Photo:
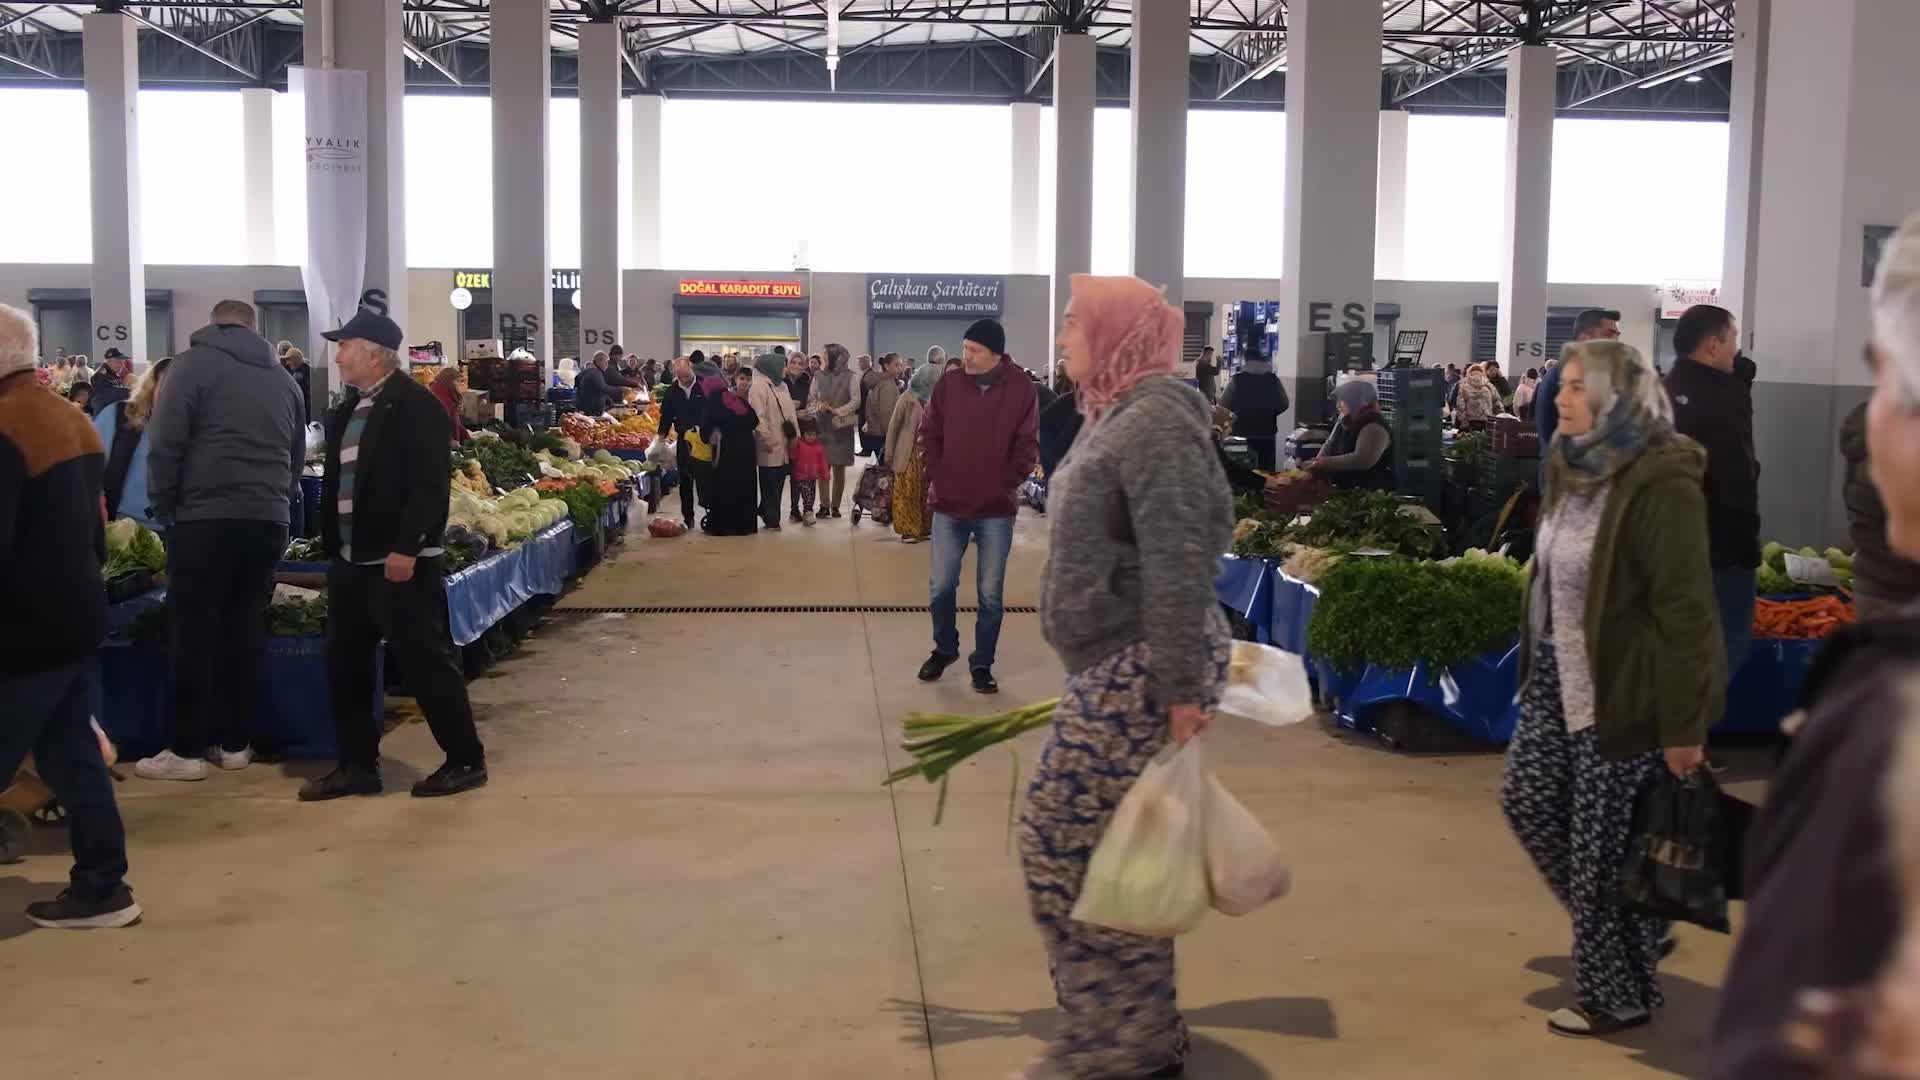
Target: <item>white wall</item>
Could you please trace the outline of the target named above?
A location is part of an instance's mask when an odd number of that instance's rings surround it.
[[[157,357],[186,349],[190,333],[206,324],[214,304],[224,299],[240,299],[252,304],[255,290],[282,290],[303,288],[299,268],[272,266],[195,266],[149,265],[145,268],[148,289],[172,289],[173,309],[173,339],[169,342],[149,342],[149,348]],[[62,263],[40,264],[0,263],[0,302],[31,311],[28,295],[32,289],[89,289],[91,265]],[[444,291],[439,299],[445,305]]]

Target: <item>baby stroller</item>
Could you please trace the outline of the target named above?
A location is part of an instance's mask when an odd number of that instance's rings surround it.
[[[876,524],[890,525],[894,479],[892,472],[880,464],[876,463],[869,466],[861,475],[852,498],[851,518],[854,524],[859,524],[863,511],[871,516]]]

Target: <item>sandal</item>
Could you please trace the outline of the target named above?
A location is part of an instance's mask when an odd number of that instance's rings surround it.
[[[54,827],[64,823],[68,816],[64,807],[56,800],[49,800],[46,804],[30,812],[27,816],[36,825],[42,827]]]
[[[1553,1034],[1571,1038],[1601,1038],[1650,1024],[1651,1013],[1643,1009],[1624,1014],[1608,1011],[1591,1011],[1580,1005],[1558,1010],[1549,1017],[1547,1026]]]

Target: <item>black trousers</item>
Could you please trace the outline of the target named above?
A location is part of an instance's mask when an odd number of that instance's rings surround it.
[[[486,757],[475,727],[460,659],[450,635],[443,567],[439,558],[418,558],[412,578],[404,583],[387,582],[383,565],[362,566],[335,561],[328,570],[328,683],[342,765],[372,768],[377,764],[383,719],[374,712],[376,653],[383,638],[401,665],[408,691],[416,698],[439,745],[453,765],[482,765]]]
[[[174,753],[185,758],[202,759],[215,743],[227,750],[239,751],[250,745],[263,679],[268,610],[272,599],[275,567],[285,550],[289,531],[285,525],[259,521],[220,520],[177,523],[168,535],[168,612],[174,691]]]
[[[1246,441],[1256,460],[1256,467],[1269,473],[1277,469],[1277,440],[1273,438],[1255,438],[1249,437]]]
[[[758,472],[761,494],[759,509],[761,519],[769,528],[778,528],[781,522],[780,511],[782,491],[791,466],[784,466],[758,467]]]
[[[679,477],[679,489],[683,520],[691,529],[696,523],[696,514],[697,488],[691,450],[683,434],[677,446],[676,466]]]
[[[92,656],[53,670],[28,674],[0,675],[0,702],[4,702],[4,722],[0,722],[0,783],[10,784],[28,752],[35,757],[35,770],[67,812],[70,841],[75,860],[69,880],[76,895],[91,900],[106,899],[118,890],[128,869],[124,827],[118,811],[111,778],[90,723],[92,688],[97,679],[97,661]]]

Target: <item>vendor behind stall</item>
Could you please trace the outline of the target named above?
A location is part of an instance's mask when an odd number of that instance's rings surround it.
[[[1322,452],[1307,466],[1310,470],[1321,474],[1336,487],[1390,491],[1394,490],[1394,473],[1390,429],[1379,407],[1376,387],[1372,381],[1355,379],[1340,386],[1334,394],[1340,416]]]

